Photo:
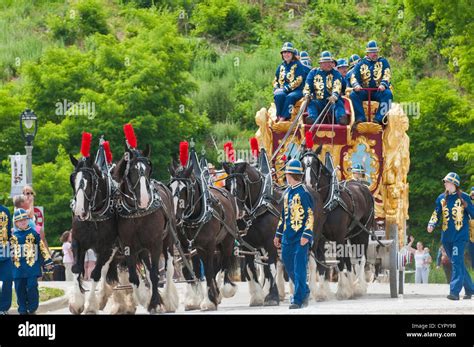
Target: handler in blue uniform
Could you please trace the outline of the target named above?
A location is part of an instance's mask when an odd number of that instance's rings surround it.
[[[342,85],[341,94],[342,96],[345,95],[346,87],[347,87],[346,78],[348,72],[348,68],[349,66],[346,60],[347,59],[338,59],[337,61],[337,65],[336,67],[338,71],[341,75],[342,79]]]
[[[0,279],[1,283],[0,296],[0,315],[4,315],[7,314],[12,302],[12,289],[13,285],[12,266],[10,254],[9,240],[11,236],[11,229],[12,227],[10,211],[4,206],[0,204]]]
[[[285,42],[281,50],[281,53],[283,61],[276,70],[273,86],[274,101],[275,103],[278,120],[283,121],[290,119],[292,110],[297,101],[303,97],[303,90],[304,84],[307,74],[307,70],[296,57],[296,50],[290,42]]]
[[[326,106],[328,102],[334,104],[335,121],[339,124],[346,125],[349,123],[348,117],[346,116],[343,102],[341,97],[342,87],[342,78],[339,72],[334,69],[334,59],[329,51],[322,52],[319,62],[321,67],[312,69],[306,80],[303,94],[307,96],[311,95],[315,99],[310,102],[308,109],[309,115],[305,121],[310,124],[314,123],[317,119],[320,113]]]
[[[350,95],[354,109],[355,117],[355,122],[366,122],[366,117],[362,102],[368,100],[368,92],[360,88],[377,88],[377,92],[372,92],[371,96],[371,100],[379,102],[379,106],[373,121],[379,124],[384,123],[384,118],[390,107],[393,97],[390,87],[391,74],[389,62],[384,57],[378,57],[379,49],[375,41],[369,41],[366,48],[367,55],[356,64],[351,75],[350,80],[351,84],[354,89]]]
[[[10,242],[12,254],[13,274],[18,305],[18,310],[19,314],[34,314],[38,307],[39,303],[38,278],[42,275],[41,268],[43,264],[47,267],[52,267],[53,262],[40,236],[31,225],[26,210],[20,208],[15,211],[13,220],[15,224]]]
[[[470,276],[466,269],[464,262],[464,252],[466,245],[469,240],[469,217],[474,218],[474,208],[468,195],[459,189],[460,183],[460,178],[456,173],[450,172],[444,177],[445,192],[439,195],[436,201],[436,206],[428,225],[427,230],[430,234],[439,222],[442,221],[441,229],[442,229],[441,241],[451,261],[453,270],[450,285],[450,294],[446,297],[451,300],[459,300],[459,294],[464,286],[465,294],[464,299],[470,299],[474,291],[474,287]]]
[[[310,291],[306,281],[307,277],[307,270],[308,256],[313,237],[313,226],[314,222],[313,205],[313,201],[311,196],[302,183],[303,168],[301,162],[296,159],[292,159],[287,163],[285,171],[287,182],[289,185],[284,197],[284,204],[274,240],[274,244],[278,248],[282,247],[282,259],[286,270],[294,285],[295,289],[293,300],[289,308],[294,309],[304,308],[308,305]]]
[[[302,51],[300,54],[300,62],[306,67],[306,71],[308,75],[312,68],[312,64],[311,59],[308,52],[306,51]]]

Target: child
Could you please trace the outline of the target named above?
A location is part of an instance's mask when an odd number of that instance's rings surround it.
[[[27,211],[20,208],[15,211],[13,219],[14,225],[12,236],[10,240],[13,268],[13,276],[18,305],[18,311],[20,315],[30,314],[34,314],[39,304],[38,277],[42,276],[41,269],[42,262],[46,267],[51,268],[53,263],[49,253],[39,235],[29,222],[29,217]]]
[[[64,244],[62,244],[63,258],[63,264],[65,268],[65,273],[66,281],[73,281],[73,274],[71,269],[74,262],[74,258],[72,250],[72,233],[69,229],[62,234],[60,241]]]

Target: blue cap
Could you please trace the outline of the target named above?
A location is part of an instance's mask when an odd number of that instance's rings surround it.
[[[301,162],[297,159],[291,159],[286,165],[285,170],[285,174],[303,174],[303,168]]]
[[[448,182],[452,183],[458,187],[460,186],[460,178],[458,174],[454,172],[450,172],[444,177],[443,182]]]
[[[13,220],[15,222],[25,219],[28,219],[29,217],[27,212],[25,209],[19,208],[20,209],[16,209],[14,213]]]
[[[355,173],[365,174],[365,170],[361,164],[357,163],[358,164],[354,164],[351,169],[352,172]]]
[[[301,51],[300,56],[300,60],[310,60],[310,57],[307,51]]]
[[[337,62],[337,68],[342,67],[347,67],[349,66],[346,59],[338,59]]]
[[[377,45],[376,41],[372,40],[367,43],[366,50],[367,53],[375,53],[379,52],[379,49]]]
[[[326,62],[333,62],[334,60],[331,53],[328,51],[323,51],[320,56],[319,63]]]
[[[356,54],[352,54],[349,59],[349,66],[351,67],[357,64],[360,59],[360,56]]]
[[[280,53],[286,52],[290,52],[296,55],[296,50],[291,42],[285,42],[283,45],[282,49],[281,49]]]

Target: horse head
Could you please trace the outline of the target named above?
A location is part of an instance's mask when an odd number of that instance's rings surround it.
[[[303,153],[300,158],[303,166],[304,174],[304,183],[309,186],[316,188],[321,178],[321,174],[322,174],[325,167],[321,160],[318,157],[322,150],[322,144],[313,152],[310,148]]]
[[[184,218],[189,218],[193,213],[196,207],[194,204],[194,197],[196,196],[198,187],[193,171],[193,164],[190,162],[188,166],[182,166],[173,159],[173,163],[169,167],[169,172],[171,176],[170,187],[172,194],[175,213],[177,220],[180,220]]]
[[[105,179],[102,173],[98,167],[94,162],[91,156],[78,160],[70,153],[70,160],[75,169],[70,176],[70,183],[74,192],[74,198],[72,204],[72,208],[74,215],[82,221],[87,220],[91,218],[91,213],[95,211],[97,207],[97,203],[101,200],[101,196],[104,191],[103,186],[105,183]]]
[[[246,213],[252,210],[252,209],[259,199],[263,182],[262,174],[254,167],[248,163],[244,162],[233,164],[224,162],[223,167],[228,175],[225,182],[225,187],[236,199],[238,210],[238,219],[243,218]]]
[[[125,147],[125,153],[114,169],[113,174],[114,179],[119,183],[120,189],[128,203],[138,209],[147,209],[152,200],[152,186],[150,181],[153,170],[152,163],[150,159],[151,150],[150,145],[146,145],[145,151]]]

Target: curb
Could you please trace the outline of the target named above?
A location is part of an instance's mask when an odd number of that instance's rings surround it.
[[[51,299],[40,304],[38,308],[37,313],[46,313],[52,311],[53,311],[64,308],[68,306],[68,300],[69,302],[67,295],[63,295],[63,296],[52,299]]]

